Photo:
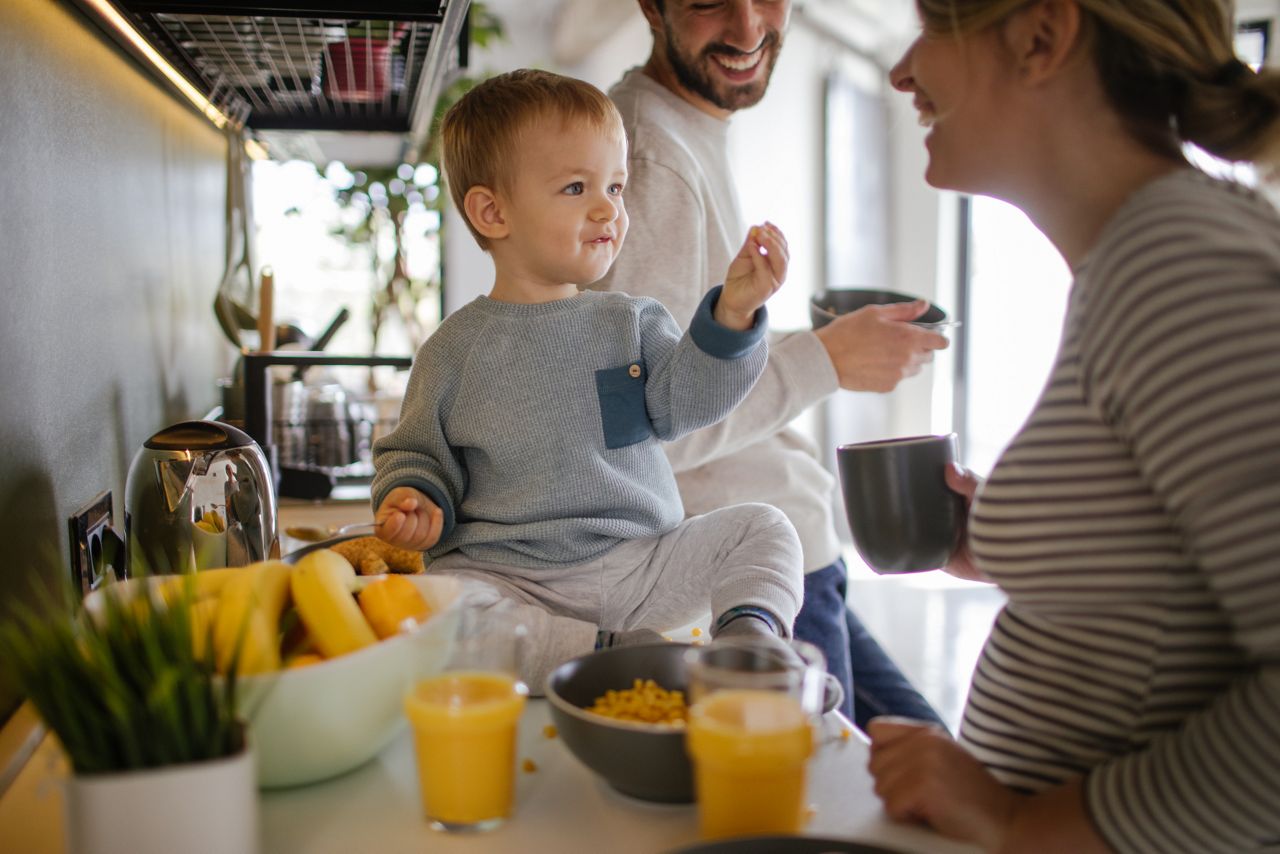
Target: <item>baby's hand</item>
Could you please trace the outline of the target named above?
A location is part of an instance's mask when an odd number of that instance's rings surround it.
[[[442,532],[444,517],[442,510],[421,492],[410,487],[393,488],[387,495],[375,513],[375,533],[381,539],[400,548],[422,551],[434,546],[440,538]]]
[[[737,330],[748,330],[754,323],[755,313],[781,286],[785,279],[789,258],[787,242],[780,230],[770,222],[751,228],[741,249],[730,265],[723,288],[714,311],[715,320],[722,325]]]

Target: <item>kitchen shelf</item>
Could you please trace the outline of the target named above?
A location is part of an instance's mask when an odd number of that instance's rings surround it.
[[[325,0],[257,2],[250,0],[111,0],[113,6],[169,63],[236,124],[255,131],[346,131],[403,134],[409,149],[416,152],[426,139],[438,93],[451,77],[467,65],[469,0],[386,0],[329,2]]]

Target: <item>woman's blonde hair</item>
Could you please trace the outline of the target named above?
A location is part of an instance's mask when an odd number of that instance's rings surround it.
[[[542,70],[520,69],[490,78],[476,85],[446,112],[441,123],[443,167],[452,199],[481,248],[488,249],[488,242],[472,225],[465,215],[464,199],[471,187],[482,186],[501,192],[510,190],[514,182],[514,162],[520,147],[522,135],[541,120],[558,120],[566,126],[577,124],[622,138],[626,136],[620,114],[606,94],[585,81]]]
[[[1226,160],[1255,162],[1272,170],[1280,165],[1280,75],[1265,69],[1256,73],[1234,55],[1233,0],[1076,0],[1083,14],[1086,37],[1107,98],[1140,141],[1158,151],[1176,154],[1184,140]],[[1039,0],[917,0],[926,33],[940,35],[972,33],[997,24]]]

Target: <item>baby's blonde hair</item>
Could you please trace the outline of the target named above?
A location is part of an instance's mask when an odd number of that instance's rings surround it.
[[[1076,0],[1082,11],[1092,56],[1107,97],[1137,139],[1156,150],[1176,155],[1182,141],[1190,142],[1219,157],[1235,161],[1252,161],[1273,171],[1280,163],[1280,75],[1265,69],[1256,73],[1238,60],[1234,52],[1234,21],[1232,0]],[[964,35],[999,24],[1036,0],[917,0],[925,31],[934,35]]]
[[[585,81],[542,70],[521,69],[490,78],[476,85],[446,112],[441,125],[444,172],[452,199],[481,248],[488,249],[488,240],[478,232],[466,216],[464,202],[467,193],[472,187],[481,186],[500,192],[509,191],[514,183],[513,165],[523,134],[540,121],[559,119],[564,127],[582,126],[625,138],[621,116],[612,102],[602,91]]]

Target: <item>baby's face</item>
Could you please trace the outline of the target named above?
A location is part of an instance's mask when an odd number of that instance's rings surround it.
[[[568,283],[584,286],[599,279],[608,271],[622,245],[628,225],[622,194],[627,176],[625,137],[576,122],[562,123],[558,118],[540,122],[523,133],[514,172],[515,178],[503,211],[510,231],[503,257],[526,282],[554,286]]]

